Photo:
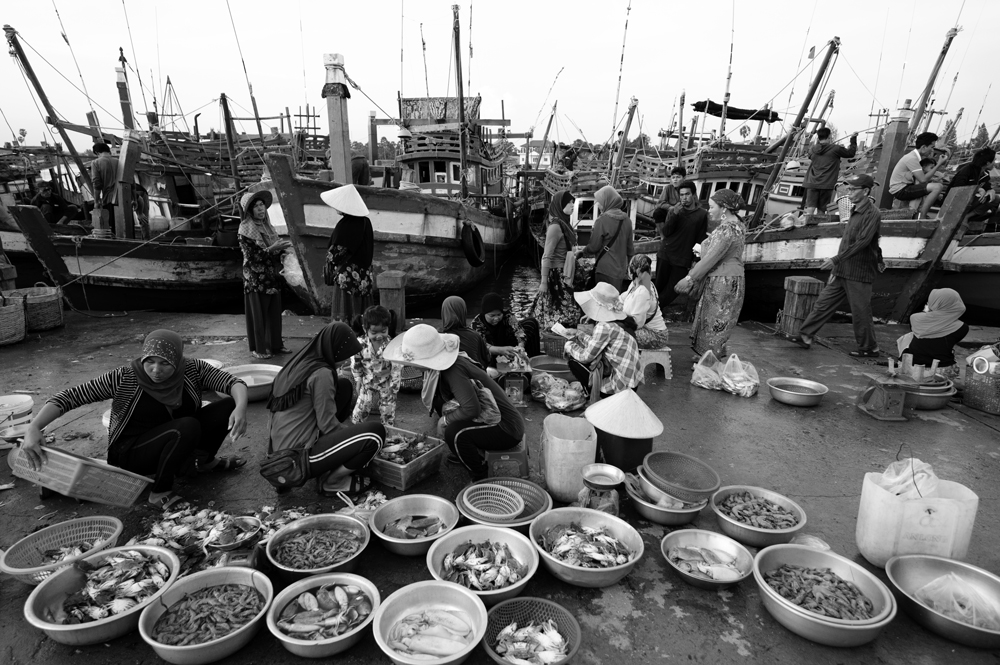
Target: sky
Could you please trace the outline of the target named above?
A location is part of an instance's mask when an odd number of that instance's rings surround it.
[[[826,89],[837,91],[829,119],[843,135],[872,127],[871,109],[894,108],[920,95],[951,26],[962,25],[941,70],[934,96],[951,118],[964,106],[958,141],[971,137],[977,115],[992,133],[1000,121],[1000,86],[993,92],[1000,5],[996,0],[698,0],[459,0],[464,94],[482,96],[481,118],[510,118],[512,132],[533,131],[541,139],[555,101],[559,107],[549,139],[605,142],[621,127],[631,96],[639,100],[629,139],[642,131],[653,138],[672,121],[680,94],[686,92],[685,124],[689,126],[693,101],[723,98],[732,42],[731,106],[756,109],[769,101],[792,122],[821,59],[807,59],[811,46],[818,54],[833,36],[841,37],[841,50]],[[113,133],[123,126],[115,82],[120,46],[129,62],[132,100],[138,114],[161,103],[168,75],[189,121],[199,111],[199,130],[221,129],[220,92],[232,98],[236,117],[252,116],[248,77],[262,117],[314,104],[326,129],[323,53],[343,53],[347,73],[358,85],[348,105],[351,139],[366,142],[369,111],[382,118],[397,115],[396,97],[455,95],[451,0],[285,0],[197,0],[40,0],[2,3],[0,20],[18,30],[30,61],[60,117],[84,125],[90,104],[79,88],[86,87],[102,125]],[[49,134],[14,58],[0,61],[2,142],[23,127],[27,145],[38,145]],[[70,134],[81,151],[89,146],[86,136]],[[728,120],[727,131],[737,140],[740,122]],[[396,140],[394,127],[381,127],[379,136]],[[256,132],[253,121],[238,121],[238,130]],[[718,129],[719,119],[708,119],[707,128]]]

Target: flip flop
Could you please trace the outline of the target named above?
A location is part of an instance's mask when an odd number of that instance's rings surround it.
[[[273,354],[269,353],[260,353],[253,351],[251,354],[253,358],[258,359],[264,360],[265,359],[269,359],[273,358]]]
[[[147,501],[148,505],[164,510],[168,510],[176,504],[180,502],[184,501],[183,497],[173,492],[169,492],[169,493],[161,497],[155,501]]]
[[[323,483],[325,478],[322,477],[317,480],[317,489],[318,493],[325,497],[332,498],[338,498],[338,495],[342,493],[352,497],[360,494],[366,491],[372,487],[373,482],[370,476],[355,472],[348,477],[350,481],[348,487],[326,488]]]
[[[852,351],[848,354],[852,357],[859,358],[876,358],[880,356],[880,351],[877,349],[873,350],[860,350]]]
[[[209,468],[196,463],[196,467],[199,473],[206,473],[215,472],[226,473],[233,472],[241,468],[247,464],[247,460],[236,456],[230,457],[216,457],[217,463]]]

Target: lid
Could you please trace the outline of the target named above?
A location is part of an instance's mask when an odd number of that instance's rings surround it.
[[[663,433],[663,424],[640,397],[631,388],[617,394],[599,401],[586,409],[584,416],[594,427],[612,435],[635,439],[650,439]]]

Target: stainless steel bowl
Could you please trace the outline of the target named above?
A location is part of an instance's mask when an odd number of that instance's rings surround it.
[[[658,502],[662,498],[666,497],[675,501],[684,501],[677,497],[665,492],[652,483],[646,473],[644,467],[640,465],[636,469],[636,475],[638,476],[640,485],[647,497]],[[707,501],[703,501],[699,507],[698,510],[704,507]]]
[[[819,404],[823,396],[829,391],[825,384],[795,377],[774,377],[767,380],[767,382],[772,398],[782,403],[794,406],[814,406]]]
[[[418,556],[426,554],[434,542],[454,529],[460,519],[460,513],[452,502],[437,496],[425,494],[403,495],[387,502],[374,511],[369,520],[371,531],[387,550],[401,556]],[[442,522],[442,529],[435,535],[423,538],[411,539],[402,539],[386,535],[383,531],[386,525],[406,516],[414,515],[437,516]]]
[[[885,584],[857,563],[831,552],[818,551],[807,546],[786,544],[773,546],[758,552],[753,564],[753,574],[766,609],[779,623],[800,636],[821,644],[838,647],[853,647],[865,644],[875,639],[884,627],[890,623],[896,615],[897,607],[894,599]],[[785,563],[816,568],[829,568],[843,579],[853,582],[873,603],[875,614],[871,619],[860,621],[849,621],[825,617],[799,607],[782,597],[768,585],[763,576],[767,572],[776,569]]]
[[[282,368],[280,365],[259,363],[227,367],[222,370],[244,381],[247,386],[248,401],[252,402],[266,400],[270,395],[273,381]],[[228,396],[222,393],[217,393],[221,396]]]
[[[796,503],[781,494],[760,487],[735,485],[720,488],[712,497],[709,503],[718,520],[720,527],[724,534],[745,545],[761,548],[791,541],[805,526],[807,520],[805,511]],[[799,522],[793,527],[782,529],[767,529],[750,526],[724,515],[718,505],[731,494],[749,492],[758,497],[767,499],[792,512],[799,517]]]
[[[529,537],[534,547],[538,550],[541,560],[550,573],[559,579],[572,585],[591,588],[598,588],[613,585],[628,575],[642,557],[644,550],[643,540],[637,530],[624,521],[607,513],[587,508],[566,507],[550,510],[534,519],[529,528]],[[550,528],[557,525],[574,523],[593,528],[605,528],[609,534],[617,539],[635,555],[628,563],[608,568],[588,568],[566,564],[544,550],[541,544],[541,536]]]
[[[918,601],[915,595],[920,588],[944,575],[954,573],[976,587],[979,591],[996,605],[1000,607],[1000,577],[970,564],[931,555],[913,554],[894,557],[887,562],[885,569],[895,596],[899,604],[914,620],[925,628],[955,642],[977,648],[1000,649],[1000,632],[979,628],[948,617]]]
[[[668,509],[649,502],[635,494],[627,484],[626,490],[637,512],[644,518],[654,523],[667,526],[679,526],[691,523],[695,520],[704,506],[691,509],[679,510]]]
[[[617,467],[609,464],[597,463],[585,465],[582,469],[582,474],[584,485],[593,490],[604,491],[615,488],[623,483],[625,478],[623,471]]]
[[[696,587],[711,590],[717,590],[729,588],[744,581],[752,574],[754,561],[753,557],[747,549],[727,536],[710,531],[694,529],[682,529],[667,534],[661,541],[661,553],[668,563],[683,580]],[[675,547],[693,547],[708,548],[721,551],[736,558],[736,565],[742,576],[737,580],[724,582],[707,579],[689,574],[678,567],[669,559],[668,552]]]
[[[373,621],[374,613],[380,604],[381,600],[377,587],[369,580],[361,576],[345,573],[333,573],[303,579],[287,587],[276,596],[266,616],[267,627],[286,650],[298,656],[309,658],[318,658],[331,656],[343,652],[361,640],[367,627]],[[353,585],[362,589],[371,600],[372,610],[368,617],[351,631],[331,638],[316,641],[299,639],[280,630],[277,625],[278,618],[289,603],[305,591],[329,584]]]
[[[919,410],[939,410],[945,408],[951,400],[957,393],[957,389],[952,387],[946,392],[906,392],[904,398],[904,407]]]
[[[486,607],[490,607],[504,600],[515,597],[522,593],[529,580],[537,571],[539,564],[539,555],[527,537],[510,528],[476,525],[457,528],[432,544],[426,556],[427,567],[434,578],[443,581],[441,572],[446,555],[452,552],[460,545],[467,542],[480,543],[488,540],[497,543],[505,543],[518,561],[529,567],[523,578],[514,584],[501,589],[486,591],[470,590],[482,599]]]
[[[457,665],[467,659],[484,637],[487,627],[487,610],[481,599],[471,591],[457,584],[434,580],[413,583],[403,587],[387,597],[375,611],[372,625],[374,637],[380,649],[397,665]],[[472,637],[467,647],[455,655],[432,659],[414,659],[392,649],[387,642],[387,635],[395,624],[407,616],[428,609],[440,609],[451,610],[459,614],[472,627]]]
[[[319,514],[297,520],[278,530],[267,542],[265,551],[268,559],[275,571],[276,576],[282,584],[288,584],[313,575],[335,572],[353,572],[358,563],[359,557],[370,541],[370,530],[367,524],[356,518],[338,514]],[[318,528],[329,528],[350,529],[362,536],[362,542],[357,552],[347,559],[336,564],[312,569],[296,569],[285,566],[277,561],[274,554],[274,547],[285,537],[299,531]]]

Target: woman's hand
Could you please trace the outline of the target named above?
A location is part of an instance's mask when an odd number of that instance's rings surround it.
[[[547,291],[548,290],[548,286],[547,282],[542,281],[539,285],[537,292],[539,296],[540,296],[544,295]]]
[[[268,247],[268,251],[272,252],[276,252],[283,251],[291,247],[291,243],[289,240],[279,239],[275,243]]]
[[[230,415],[228,423],[228,428],[231,439],[234,443],[246,433],[247,425],[246,410],[245,406],[241,409],[238,405]]]
[[[40,428],[36,424],[32,423],[27,426],[23,441],[20,445],[21,451],[34,471],[39,471],[47,461],[47,457],[44,450],[41,448],[42,438],[42,433]]]
[[[684,294],[689,294],[691,290],[692,284],[691,278],[687,276],[678,281],[674,287],[674,291]]]

